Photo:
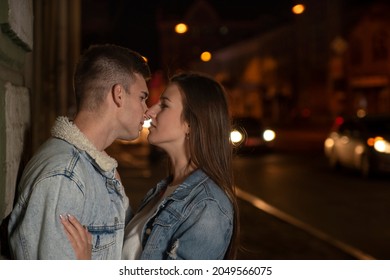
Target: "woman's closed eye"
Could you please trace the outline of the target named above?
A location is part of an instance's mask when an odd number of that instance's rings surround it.
[[[160,103],[160,105],[159,105],[161,109],[167,108],[168,106],[164,103]]]

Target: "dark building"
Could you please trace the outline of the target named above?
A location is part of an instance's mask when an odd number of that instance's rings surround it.
[[[389,16],[390,10],[390,5],[382,3],[373,4],[362,17],[356,23],[348,35],[348,51],[345,58],[345,75],[347,87],[346,94],[342,100],[345,113],[353,113],[358,111],[362,114],[386,113],[390,113],[390,20]]]
[[[168,19],[164,18],[158,21],[161,49],[161,57],[165,71],[172,72],[181,68],[190,68],[210,73],[226,85],[230,92],[233,100],[233,113],[237,115],[251,115],[264,118],[274,123],[283,123],[295,120],[315,120],[326,121],[340,114],[354,114],[363,106],[371,113],[389,112],[388,95],[389,63],[389,42],[387,9],[388,5],[381,1],[352,1],[346,0],[304,1],[307,10],[302,14],[293,16],[277,22],[262,15],[253,20],[224,21],[215,7],[207,2],[201,0],[195,2],[185,13],[183,17],[178,16]],[[179,35],[174,32],[174,26],[182,18],[189,26],[189,32]],[[201,51],[211,51],[212,59],[203,63],[199,58]]]

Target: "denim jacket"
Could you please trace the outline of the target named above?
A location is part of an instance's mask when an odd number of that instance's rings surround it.
[[[154,216],[149,219],[143,230],[143,249],[140,259],[174,259],[178,260],[187,259],[223,259],[231,239],[233,228],[233,208],[231,203],[224,191],[201,170],[199,169],[194,172],[181,184],[177,188],[173,193],[162,201],[157,210]],[[169,182],[169,177],[159,183],[154,189],[150,190],[141,204],[140,209],[161,192],[166,187]]]
[[[18,188],[19,197],[11,214],[8,228],[11,251],[15,259],[75,259],[73,250],[65,234],[59,215],[71,214],[78,218],[81,224],[86,225],[93,236],[92,259],[120,259],[123,243],[124,228],[130,217],[129,201],[119,180],[115,178],[117,162],[106,154],[98,151],[86,137],[66,117],[59,117],[52,130],[53,137],[46,141],[26,166]]]

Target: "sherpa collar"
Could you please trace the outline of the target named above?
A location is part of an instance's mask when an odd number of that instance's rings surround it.
[[[78,128],[66,117],[61,116],[57,118],[55,123],[51,131],[52,136],[65,140],[79,149],[84,151],[90,155],[95,161],[101,169],[107,172],[117,167],[117,161],[103,152],[98,151],[96,148]]]

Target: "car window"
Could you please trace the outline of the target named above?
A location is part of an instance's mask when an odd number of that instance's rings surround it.
[[[339,131],[340,134],[350,137],[359,138],[361,135],[361,129],[359,125],[354,121],[352,120],[348,120],[350,121],[346,121],[340,126]]]
[[[346,121],[340,126],[339,131],[341,134],[350,135],[352,130],[353,130],[353,125],[350,121]]]
[[[390,118],[388,119],[372,120],[366,121],[366,127],[367,131],[371,134],[385,135],[389,135],[390,133]]]

